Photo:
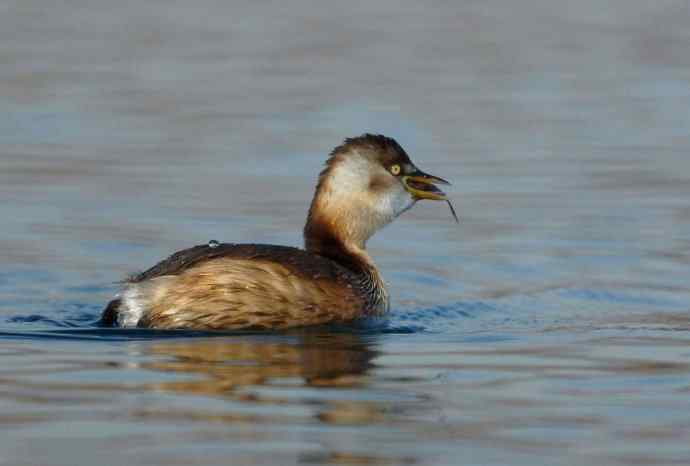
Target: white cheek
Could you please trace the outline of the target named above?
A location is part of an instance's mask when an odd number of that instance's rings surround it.
[[[412,207],[416,201],[409,192],[401,186],[399,188],[383,196],[382,195],[379,211],[384,212],[389,216],[391,220],[397,217]]]
[[[408,210],[416,203],[416,199],[406,190],[403,189],[399,196],[397,198],[397,203],[395,213],[396,211],[396,217]]]
[[[369,180],[369,166],[366,161],[357,157],[353,157],[347,159],[334,169],[331,182],[329,186],[328,194],[338,199],[346,199],[350,197],[355,193],[363,192],[368,188]]]

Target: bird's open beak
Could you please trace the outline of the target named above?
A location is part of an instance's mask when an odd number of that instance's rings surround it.
[[[450,185],[449,182],[439,177],[427,174],[417,168],[412,174],[402,177],[402,181],[405,189],[417,199],[425,199],[441,201],[446,201],[448,205],[453,217],[458,224],[459,220],[451,202],[443,191],[436,186],[437,184]]]
[[[442,178],[427,174],[417,169],[416,171],[409,175],[402,177],[402,181],[407,191],[411,193],[415,197],[419,199],[425,199],[443,201],[447,200],[446,194],[436,186],[437,184],[450,185],[450,183]]]

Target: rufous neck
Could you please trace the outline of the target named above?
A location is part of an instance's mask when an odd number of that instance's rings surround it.
[[[336,225],[326,223],[317,217],[310,217],[307,222],[304,229],[304,237],[305,249],[309,252],[331,259],[347,268],[357,272],[368,272],[377,268],[368,253],[366,252],[365,245],[344,239],[342,234],[337,231]]]

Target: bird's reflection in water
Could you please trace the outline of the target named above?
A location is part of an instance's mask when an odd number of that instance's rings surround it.
[[[314,390],[304,394],[304,388],[316,389],[325,388],[335,389],[366,388],[368,371],[376,354],[375,343],[370,337],[344,333],[327,333],[317,334],[304,333],[279,336],[242,336],[157,342],[145,348],[145,352],[154,357],[154,361],[145,364],[145,369],[197,376],[189,380],[159,382],[148,385],[151,390],[219,397],[254,404],[292,404],[314,396]],[[319,396],[306,404],[322,406],[315,415],[322,423],[354,423],[365,422],[381,412],[371,400],[351,401],[349,396],[332,398]]]
[[[146,422],[161,422],[175,426],[178,436],[185,431],[194,442],[222,442],[237,448],[237,454],[246,454],[245,450],[260,451],[272,445],[293,445],[301,463],[388,465],[414,463],[405,455],[383,453],[360,443],[361,426],[388,428],[396,423],[389,415],[391,401],[370,386],[369,372],[378,353],[376,336],[345,333],[292,333],[288,335],[248,335],[152,342],[140,348],[150,361],[141,366],[156,373],[181,374],[180,380],[154,382],[145,386],[149,390],[167,393],[173,397],[162,404],[141,406],[129,413]],[[221,437],[216,431],[204,429],[210,423],[221,423],[226,426]]]

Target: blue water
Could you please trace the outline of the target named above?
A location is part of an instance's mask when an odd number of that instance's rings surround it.
[[[0,368],[0,465],[224,464],[510,465],[690,465],[690,187],[690,58],[687,1],[533,2],[519,7],[504,0],[427,5],[413,2],[324,5],[301,0],[284,5],[237,2],[54,3],[26,0],[0,7]],[[301,245],[301,231],[317,175],[328,152],[343,139],[367,131],[395,136],[420,168],[453,181],[451,194],[461,221],[457,226],[443,203],[421,203],[372,239],[368,247],[388,283],[393,307],[386,321],[353,326],[306,329],[280,333],[125,330],[98,327],[99,314],[126,275],[146,269],[172,252],[211,240]]]

